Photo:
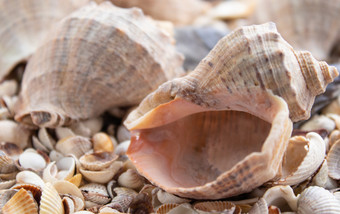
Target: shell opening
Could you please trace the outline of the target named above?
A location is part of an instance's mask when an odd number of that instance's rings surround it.
[[[161,184],[170,187],[192,187],[201,185],[213,181],[224,172],[229,170],[249,154],[255,152],[260,152],[263,144],[267,137],[271,128],[271,124],[263,120],[248,113],[237,111],[210,111],[192,114],[179,119],[175,121],[162,126],[146,129],[141,129],[132,131],[132,138],[131,145],[128,152],[131,160],[138,160],[137,165],[143,168],[143,174],[150,174],[158,178]],[[142,166],[151,162],[153,163],[153,167]]]

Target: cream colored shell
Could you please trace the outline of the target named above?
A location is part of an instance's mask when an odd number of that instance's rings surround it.
[[[183,60],[181,55],[176,52],[171,38],[156,27],[152,20],[145,17],[139,8],[127,9],[118,8],[106,2],[99,5],[91,4],[71,14],[56,25],[30,60],[25,71],[15,118],[21,122],[40,126],[53,127],[69,124],[72,120],[85,119],[99,115],[109,108],[116,106],[125,106],[137,104],[149,93],[167,80],[183,74],[181,66]]]

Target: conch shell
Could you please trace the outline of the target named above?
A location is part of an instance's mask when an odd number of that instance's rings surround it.
[[[297,52],[281,37],[273,23],[266,24],[243,27],[221,39],[214,48],[201,62],[195,70],[184,77],[166,82],[142,101],[138,108],[127,117],[125,124],[132,132],[131,143],[127,153],[139,172],[153,183],[171,193],[186,197],[201,199],[216,199],[231,196],[250,191],[256,187],[273,178],[278,169],[292,131],[292,123],[288,116],[294,121],[308,118],[315,95],[325,91],[325,86],[339,74],[336,69],[314,59],[309,52]]]
[[[52,25],[73,11],[87,3],[89,0],[27,0],[23,1],[19,0],[0,0],[0,48],[0,81],[18,64],[27,60],[28,58],[41,44],[42,39],[44,39],[48,31]]]
[[[181,66],[183,60],[181,55],[176,52],[171,38],[162,31],[158,29],[152,20],[144,16],[140,9],[135,8],[129,9],[124,9],[113,6],[109,1],[98,5],[93,3],[73,13],[56,25],[42,45],[32,57],[27,66],[22,83],[22,87],[15,118],[21,122],[29,124],[33,123],[39,126],[54,127],[69,123],[71,120],[82,119],[93,117],[114,106],[125,106],[137,104],[149,93],[167,80],[183,74]]]
[[[257,8],[254,14],[250,19],[248,23],[261,23],[271,21],[275,22],[279,31],[286,40],[296,49],[309,51],[319,60],[328,60],[332,51],[340,41],[340,26],[338,22],[340,18],[340,0],[325,1],[323,0],[272,0],[257,0]]]

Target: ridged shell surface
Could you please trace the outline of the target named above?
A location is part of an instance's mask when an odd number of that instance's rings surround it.
[[[43,189],[40,204],[40,214],[64,214],[64,209],[61,198],[60,197],[57,191],[51,183],[46,183],[45,187]]]
[[[0,78],[1,81],[15,66],[21,62],[25,62],[29,57],[41,44],[51,26],[58,21],[70,13],[88,2],[87,0],[61,0],[57,1],[51,0],[28,0],[24,1],[18,0],[1,0],[0,3]]]
[[[109,1],[99,5],[91,4],[71,14],[56,25],[42,45],[32,57],[27,66],[22,83],[22,88],[19,100],[19,106],[16,111],[16,119],[25,123],[41,126],[54,127],[69,123],[71,120],[82,119],[93,117],[114,106],[125,106],[137,104],[149,93],[167,80],[182,74],[182,56],[176,52],[171,38],[165,33],[157,28],[152,20],[144,16],[140,9],[135,8],[129,9],[124,9],[113,6]]]
[[[310,109],[316,95],[323,92],[327,84],[339,74],[336,69],[314,59],[309,52],[296,52],[281,36],[272,22],[267,24],[244,27],[237,30],[220,40],[215,47],[201,62],[195,70],[184,77],[175,79],[162,85],[142,101],[138,108],[131,112],[124,123],[132,132],[131,143],[127,153],[139,172],[153,183],[171,193],[185,197],[215,199],[231,196],[250,191],[256,187],[273,178],[277,171],[290,136],[292,123],[287,114],[287,103],[289,110],[290,118],[295,121],[308,117]],[[282,99],[272,94],[280,95]]]
[[[20,189],[4,206],[2,209],[2,213],[5,214],[38,214],[38,205],[30,195],[25,189]]]
[[[329,56],[332,50],[340,41],[340,27],[338,23],[340,16],[340,0],[330,0],[326,1],[322,0],[283,0],[279,1],[273,0],[257,0],[258,5],[255,14],[248,23],[261,23],[269,21],[272,21],[276,23],[279,31],[281,32],[283,37],[296,49],[309,51],[319,60],[326,60]]]

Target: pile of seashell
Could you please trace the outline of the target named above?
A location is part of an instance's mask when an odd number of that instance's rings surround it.
[[[244,0],[211,1],[195,0],[182,1],[176,0],[114,0],[109,1],[69,0],[0,0],[0,214],[45,213],[65,214],[110,213],[248,213],[252,214],[275,213],[340,213],[340,89],[338,73],[340,58],[340,0],[325,1],[317,0]]]

